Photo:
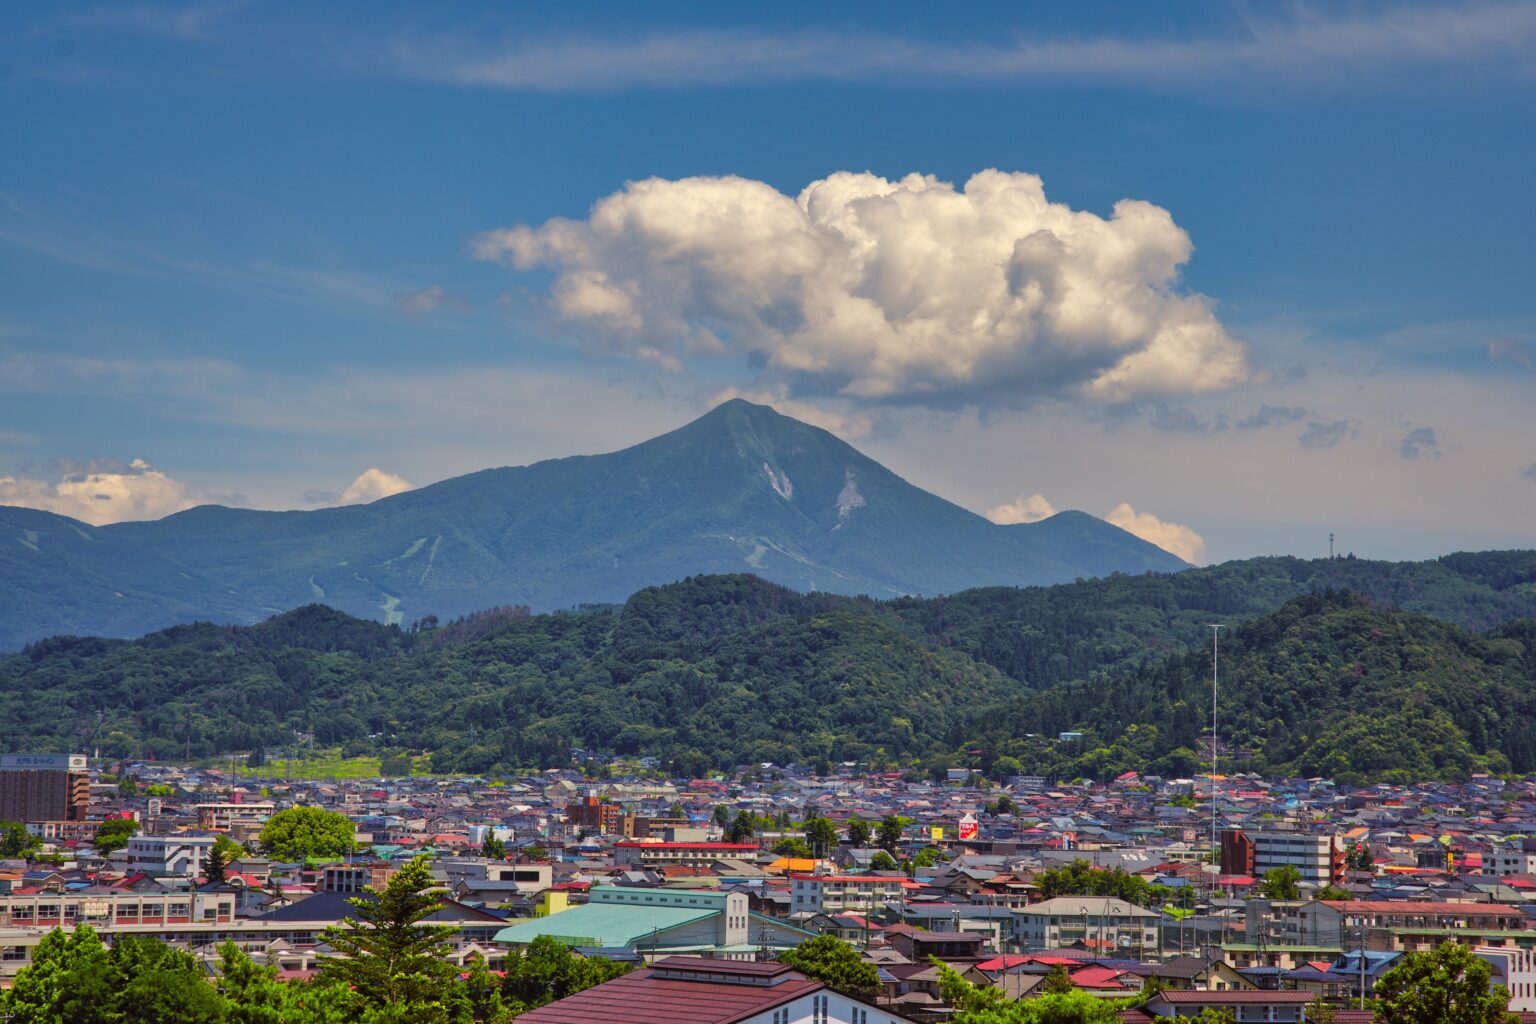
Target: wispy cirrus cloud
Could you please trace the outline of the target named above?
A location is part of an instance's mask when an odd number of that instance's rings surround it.
[[[1466,5],[1391,5],[1339,13],[1291,7],[1281,14],[1245,20],[1242,31],[1191,37],[1138,38],[1126,36],[1018,36],[1010,41],[942,43],[866,31],[767,31],[750,28],[657,32],[629,36],[531,33],[510,29],[487,42],[486,34],[402,32],[385,44],[374,59],[378,72],[458,85],[519,91],[596,92],[634,88],[722,85],[809,80],[913,84],[923,80],[1128,82],[1145,85],[1180,86],[1219,81],[1283,78],[1296,85],[1319,86],[1334,78],[1357,80],[1362,74],[1477,65],[1482,73],[1529,75],[1536,36],[1536,4],[1492,2]]]
[[[216,26],[232,15],[251,6],[251,0],[198,0],[198,2],[176,4],[156,3],[116,3],[90,7],[66,14],[58,20],[58,27],[73,29],[96,29],[188,40],[207,40],[214,36]]]

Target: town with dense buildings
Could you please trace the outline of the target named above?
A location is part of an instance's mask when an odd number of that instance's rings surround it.
[[[496,972],[540,942],[624,966],[622,975],[523,1014],[528,1021],[940,1022],[954,1015],[951,977],[1016,1001],[1069,990],[1113,1003],[1122,1022],[1196,1016],[1233,1021],[1371,1020],[1375,985],[1406,958],[1453,943],[1474,953],[1509,995],[1509,1010],[1536,1021],[1536,794],[1536,780],[1477,777],[1462,783],[1339,785],[1324,779],[1267,780],[1241,775],[1169,779],[1133,773],[1096,781],[952,772],[943,782],[831,764],[823,775],[792,765],[754,764],[704,778],[668,778],[650,763],[618,762],[497,779],[430,776],[330,780],[152,762],[103,763],[78,755],[10,754],[0,761],[0,820],[22,824],[26,836],[5,835],[12,859],[0,862],[0,984],[11,984],[53,929],[89,925],[109,946],[129,936],[153,936],[210,966],[230,942],[286,983],[312,978],[332,949],[333,930],[409,865],[426,863],[434,908],[425,921],[449,929],[445,957]],[[269,824],[298,807],[340,816],[350,828],[350,854],[287,856],[262,841]],[[838,940],[879,980],[858,996],[794,969],[796,950],[821,936]],[[635,1005],[670,1007],[665,1016],[633,1016]]]

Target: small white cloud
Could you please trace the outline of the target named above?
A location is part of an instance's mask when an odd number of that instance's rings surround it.
[[[421,289],[401,293],[395,296],[400,308],[409,316],[413,318],[422,317],[441,309],[464,310],[468,305],[461,297],[446,291],[441,285],[431,285]]]
[[[1409,430],[1399,442],[1398,451],[1402,458],[1415,461],[1421,457],[1436,459],[1440,457],[1441,447],[1435,429],[1431,427],[1420,427]]]
[[[988,519],[995,523],[1006,525],[1037,522],[1055,515],[1057,511],[1043,495],[1037,493],[1027,497],[1021,496],[1010,502],[988,509],[985,514]]]
[[[340,504],[345,505],[368,503],[412,489],[412,485],[401,477],[371,467],[355,478],[342,493],[340,497]]]
[[[1137,513],[1129,503],[1120,503],[1105,517],[1108,522],[1193,564],[1202,564],[1205,556],[1205,541],[1197,532],[1185,525],[1163,521],[1151,513]]]
[[[552,268],[551,301],[556,314],[634,356],[677,369],[691,360],[741,358],[794,397],[836,393],[853,400],[933,405],[1017,406],[1047,395],[1079,395],[1109,403],[1221,391],[1253,379],[1244,348],[1217,320],[1211,300],[1179,289],[1179,271],[1193,252],[1189,237],[1166,210],[1145,201],[1121,199],[1107,218],[1048,200],[1039,176],[986,169],[960,186],[916,173],[894,181],[866,173],[837,172],[790,196],[761,181],[729,176],[639,180],[597,202],[583,221],[560,218],[483,233],[471,245],[478,259],[503,261],[518,269]]]
[[[95,525],[104,525],[123,521],[156,519],[201,503],[187,492],[187,487],[139,458],[126,465],[114,460],[103,460],[66,468],[64,475],[56,481],[10,476],[0,477],[0,504],[37,508],[74,518]]]
[[[1337,420],[1332,422],[1313,421],[1309,422],[1297,439],[1303,448],[1312,449],[1325,449],[1334,447],[1345,439],[1359,436],[1359,423],[1351,420]]]

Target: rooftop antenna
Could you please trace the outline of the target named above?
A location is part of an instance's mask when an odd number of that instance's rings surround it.
[[[1211,820],[1212,854],[1217,858],[1212,876],[1212,894],[1215,892],[1220,872],[1219,848],[1217,835],[1219,783],[1217,778],[1218,770],[1218,726],[1217,707],[1219,656],[1219,630],[1225,628],[1225,624],[1208,624],[1213,632],[1212,716],[1211,759]]]

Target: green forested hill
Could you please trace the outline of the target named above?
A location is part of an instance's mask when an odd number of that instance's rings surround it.
[[[1479,635],[1425,615],[1371,609],[1358,594],[1331,593],[1297,598],[1273,613],[1239,625],[1222,639],[1219,707],[1223,757],[1230,770],[1313,776],[1362,775],[1377,779],[1463,778],[1472,771],[1536,771],[1536,621],[1520,619]],[[982,734],[993,747],[1058,769],[1099,774],[1137,768],[1185,775],[1206,763],[1211,692],[1211,651],[1201,648],[1162,659],[1134,671],[1014,699],[991,716]],[[1084,732],[1084,738],[1063,743],[1052,738],[1067,730]]]
[[[798,593],[751,576],[700,577],[638,592],[624,605],[537,616],[511,606],[410,632],[312,605],[250,627],[184,625],[133,641],[57,637],[0,660],[0,741],[13,749],[99,748],[109,756],[198,756],[291,746],[299,735],[326,746],[430,751],[435,768],[476,772],[565,762],[572,747],[663,758],[689,770],[748,761],[867,759],[929,771],[952,765],[983,768],[1007,754],[1034,771],[1099,774],[1128,767],[1180,772],[1195,768],[1208,713],[1209,621],[1232,623],[1223,646],[1223,740],[1249,752],[1254,770],[1458,775],[1480,767],[1522,771],[1536,768],[1536,560],[1528,551],[1457,556],[1425,563],[1257,559],[1179,573],[1111,577],[1048,588],[978,590],[940,599],[887,601]]]

